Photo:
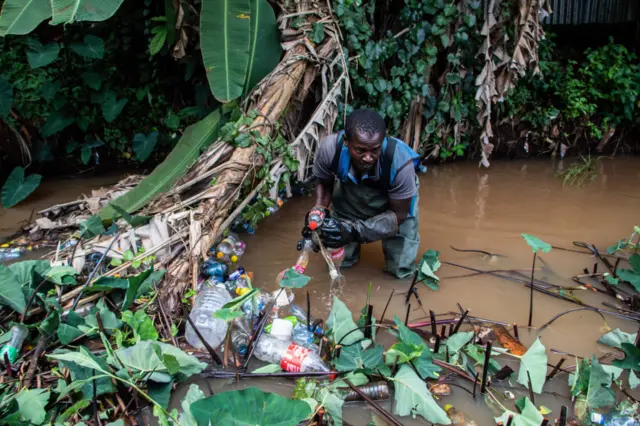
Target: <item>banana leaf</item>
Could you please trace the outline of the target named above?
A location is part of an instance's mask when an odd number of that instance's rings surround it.
[[[52,16],[51,6],[49,0],[6,0],[0,13],[0,36],[5,36],[10,34],[17,35],[24,35],[29,33],[35,29],[41,22]]]
[[[219,127],[222,123],[220,110],[216,110],[200,121],[187,128],[175,147],[163,162],[159,165],[133,189],[111,202],[131,214],[143,207],[159,194],[170,189],[177,179],[181,177],[199,156],[201,151],[209,146],[217,137]],[[118,213],[108,204],[100,210],[99,215],[102,220],[111,220]]]
[[[261,80],[275,68],[279,62],[281,54],[281,49],[275,14],[270,4],[265,0],[251,0],[251,33],[249,53],[248,67],[246,75],[244,92],[247,93]]]
[[[77,21],[92,21],[94,22],[106,20],[113,16],[122,4],[124,0],[51,0],[52,18],[51,25],[70,23]]]
[[[202,6],[200,24],[200,40],[203,60],[207,74],[210,88],[215,98],[221,102],[227,102],[237,98],[242,95],[249,61],[249,50],[251,29],[250,0],[217,0],[203,2]]]

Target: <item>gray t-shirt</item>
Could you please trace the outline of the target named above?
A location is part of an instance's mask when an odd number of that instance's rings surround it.
[[[331,170],[332,162],[335,155],[338,134],[333,134],[324,138],[320,143],[316,152],[313,164],[313,173],[314,177],[320,180],[331,180],[334,176]],[[410,161],[401,167],[397,172],[394,180],[391,184],[389,190],[389,199],[400,200],[411,198],[416,195],[417,191],[415,168],[411,166],[412,162]],[[350,174],[355,175],[352,165],[350,169]],[[379,169],[376,167],[376,175]]]

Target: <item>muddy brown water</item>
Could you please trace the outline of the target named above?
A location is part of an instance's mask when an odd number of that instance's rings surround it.
[[[421,253],[431,248],[440,251],[440,259],[482,269],[525,269],[531,267],[532,253],[521,237],[521,233],[533,234],[553,245],[570,248],[573,241],[585,241],[603,249],[631,232],[634,225],[640,224],[640,160],[632,158],[599,161],[599,179],[581,188],[564,187],[555,174],[571,162],[539,161],[494,162],[490,169],[477,168],[475,164],[434,165],[421,179],[420,210]],[[581,311],[564,316],[541,332],[526,329],[529,303],[529,289],[520,284],[485,275],[461,278],[446,278],[469,273],[444,264],[437,273],[441,278],[440,289],[436,292],[419,285],[419,294],[425,309],[441,313],[457,310],[457,302],[474,316],[520,325],[520,338],[527,346],[539,336],[548,350],[549,362],[553,365],[562,357],[549,351],[555,349],[582,357],[602,356],[611,350],[596,343],[606,328],[600,316],[592,312]],[[246,269],[254,272],[256,286],[269,290],[276,290],[275,275],[296,261],[296,248],[304,215],[313,204],[312,197],[299,197],[287,202],[281,210],[261,223],[255,235],[243,235],[248,247],[241,263]],[[372,283],[373,316],[380,316],[390,294],[395,289],[386,317],[406,317],[405,295],[410,281],[399,281],[382,273],[383,259],[380,243],[363,246],[360,264],[344,272],[347,282],[340,297],[356,315],[365,303],[368,286]],[[58,202],[69,201],[94,188],[114,182],[118,177],[112,177],[45,183],[34,196],[14,210],[0,210],[0,229],[9,230],[28,217],[33,208],[40,209]],[[567,287],[573,284],[570,277],[594,266],[592,256],[554,250],[541,256],[536,276]],[[306,288],[295,292],[297,303],[304,304],[306,289],[311,293],[313,315],[324,319],[328,313],[328,277],[320,254],[313,256],[306,274],[314,278]],[[205,394],[253,386],[290,396],[296,382],[276,379],[235,382],[227,380],[198,380]],[[440,404],[450,403],[471,415],[480,426],[493,424],[491,411],[480,398],[474,401],[470,394],[454,386],[452,395],[441,398]],[[536,397],[536,403],[554,410],[548,417],[555,420],[562,404],[570,404],[567,374],[560,374],[545,386],[545,393]],[[536,292],[534,296],[533,326],[540,326],[558,314],[577,306]],[[366,425],[371,419],[370,410],[362,403],[345,404],[344,421],[354,425]],[[607,327],[637,332],[638,323],[606,316]],[[578,291],[575,295],[586,303],[600,307],[603,300],[613,301],[609,297]],[[425,314],[413,299],[409,322],[424,321]],[[505,256],[490,258],[481,254],[455,252],[450,246],[462,249],[479,249]],[[402,423],[408,425],[427,423],[422,419],[403,418]],[[173,397],[176,404],[186,390],[182,388]],[[516,385],[515,396],[523,396],[527,393]],[[576,358],[568,357],[565,366],[575,365]],[[456,382],[469,390],[473,387],[468,383]],[[512,401],[504,401],[505,406],[514,410]],[[502,382],[497,384],[497,389],[509,384]]]

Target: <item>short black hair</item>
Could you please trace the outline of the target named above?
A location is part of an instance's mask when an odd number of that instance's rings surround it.
[[[356,132],[361,134],[364,133],[369,135],[380,134],[384,137],[386,134],[386,125],[383,118],[376,112],[370,109],[356,109],[347,116],[345,130],[346,139],[350,141],[354,139]]]

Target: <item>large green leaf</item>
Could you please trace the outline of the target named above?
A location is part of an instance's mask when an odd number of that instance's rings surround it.
[[[291,288],[301,288],[305,286],[311,279],[311,278],[297,271],[293,268],[288,268],[284,273],[283,279],[280,282],[280,287]]]
[[[243,426],[257,425],[264,426],[289,426],[298,424],[307,418],[311,412],[310,406],[304,401],[291,400],[274,393],[267,393],[253,387],[243,390],[238,390],[219,393],[192,403],[190,407],[191,413],[199,426],[206,426],[213,424]]]
[[[95,22],[107,20],[114,15],[124,0],[51,0],[52,18],[51,25],[71,23],[75,21],[91,21]]]
[[[43,137],[47,138],[61,131],[76,121],[73,118],[67,117],[60,113],[56,111],[51,114],[47,119],[44,124],[40,132]]]
[[[177,179],[181,177],[185,172],[199,156],[201,151],[217,138],[219,127],[221,123],[221,116],[220,111],[216,110],[200,121],[188,127],[175,147],[163,162],[158,166],[134,188],[112,202],[130,213],[134,212],[145,206],[153,198],[170,189]],[[111,220],[116,213],[111,205],[107,205],[100,210],[99,215],[104,220]]]
[[[48,357],[58,360],[59,363],[70,370],[72,380],[78,384],[76,389],[80,390],[85,398],[93,399],[93,385],[91,381],[84,382],[85,380],[101,373],[105,373],[108,369],[108,367],[105,360],[97,357],[89,352],[86,347],[80,346],[76,352],[68,351],[48,355]],[[102,377],[94,380],[96,381],[96,395],[100,395],[113,392],[115,388],[109,377]]]
[[[441,265],[439,258],[439,252],[435,250],[429,249],[424,254],[418,265],[418,281],[423,282],[426,286],[435,291],[439,289],[439,278],[435,274]]]
[[[147,135],[143,133],[138,133],[134,135],[133,142],[133,151],[135,152],[137,161],[144,162],[150,155],[153,151],[156,145],[158,137],[158,132],[152,132]]]
[[[205,398],[204,394],[197,384],[191,384],[188,389],[187,393],[181,402],[181,407],[183,411],[179,416],[179,424],[182,426],[197,426],[196,420],[191,413],[190,407],[194,403]]]
[[[625,358],[622,360],[613,360],[612,364],[620,368],[629,369],[640,372],[640,348],[637,348],[634,344],[628,343],[622,343],[621,348],[625,354]]]
[[[31,39],[28,44],[27,55],[27,59],[30,66],[33,69],[48,65],[57,59],[60,51],[60,46],[55,42],[44,45],[39,41],[35,39]]]
[[[38,425],[42,424],[44,421],[47,413],[45,409],[50,397],[50,392],[43,389],[23,389],[16,397],[18,404],[21,418],[33,424]]]
[[[179,372],[187,377],[201,372],[206,365],[193,356],[187,354],[178,348],[168,344],[144,340],[131,347],[115,351],[116,357],[123,363],[125,367],[135,372],[152,373],[149,379],[158,382],[166,382],[166,376],[169,371],[154,349],[154,345],[158,345],[162,355],[171,355],[177,360],[180,367]]]
[[[17,35],[24,35],[29,33],[35,29],[42,21],[52,16],[50,0],[6,0],[0,13],[0,36],[5,36],[10,34]]]
[[[65,265],[61,265],[52,267],[48,270],[44,274],[48,281],[60,285],[74,284],[77,282],[72,277],[78,273],[72,266]],[[68,279],[69,276],[72,279]]]
[[[94,59],[103,59],[104,55],[105,47],[104,41],[99,37],[91,35],[86,35],[83,40],[83,43],[74,43],[70,45],[71,49],[79,55],[83,57]]]
[[[8,266],[17,279],[19,284],[24,287],[32,287],[39,284],[50,267],[50,262],[45,260],[28,260],[26,261],[17,262]]]
[[[125,106],[128,102],[128,100],[123,98],[118,100],[115,93],[109,92],[105,98],[102,104],[102,110],[103,116],[108,123],[112,123],[120,114]]]
[[[532,390],[536,393],[540,394],[546,379],[547,365],[547,356],[545,347],[538,338],[529,348],[525,354],[521,358],[520,366],[518,374],[517,382],[528,388],[528,372],[531,378]]]
[[[514,426],[539,426],[543,422],[544,418],[533,403],[526,397],[524,408],[520,414],[506,410],[501,417],[495,418],[496,423],[501,422],[506,425],[509,421],[509,417],[514,417],[511,424]]]
[[[521,235],[522,237],[532,249],[533,253],[537,253],[539,251],[546,253],[550,252],[552,248],[551,245],[532,235],[523,233]]]
[[[5,118],[9,115],[10,111],[13,101],[13,89],[10,83],[4,78],[0,76],[0,119]]]
[[[281,53],[280,43],[275,14],[272,7],[267,0],[251,0],[251,14],[250,27],[251,35],[250,40],[248,65],[245,82],[244,93],[248,93],[256,84],[272,71],[279,62]]]
[[[206,1],[202,3],[200,23],[200,42],[203,60],[210,88],[215,98],[222,102],[228,102],[242,95],[249,61],[249,50],[251,30],[250,0],[219,0],[217,1]]]
[[[365,338],[361,330],[356,330],[357,326],[353,320],[352,314],[345,304],[336,297],[334,295],[334,300],[331,312],[327,321],[327,327],[332,329],[334,344],[340,342],[344,345],[351,345]]]
[[[146,340],[150,340],[154,341],[158,339],[159,335],[150,317],[146,314],[144,310],[140,309],[133,313],[127,310],[123,312],[121,319],[125,323],[131,328],[137,341]]]
[[[41,181],[41,175],[33,174],[25,178],[24,173],[24,169],[21,167],[16,167],[5,181],[0,198],[4,208],[9,208],[14,206],[23,200],[33,192],[39,185]]]
[[[403,365],[392,380],[394,381],[396,408],[396,413],[401,416],[414,415],[419,414],[428,421],[433,423],[445,425],[450,425],[451,423],[444,410],[437,404],[428,390],[424,381],[415,373],[411,367],[407,365]]]
[[[77,338],[84,334],[76,327],[65,323],[60,323],[57,330],[57,335],[59,340],[61,344],[66,345],[70,343]]]
[[[630,283],[636,290],[636,291],[640,292],[640,255],[635,254],[630,257],[629,262],[632,268],[631,270],[623,269],[619,270],[618,273],[619,278]]]
[[[611,347],[621,349],[622,343],[626,343],[633,344],[637,337],[637,333],[634,334],[622,332],[618,327],[614,330],[610,331],[602,336],[597,342]]]
[[[383,359],[383,354],[384,348],[379,345],[365,351],[363,351],[360,344],[355,344],[341,349],[339,358],[335,362],[335,366],[338,371],[352,371],[358,369],[374,369],[382,363]]]

